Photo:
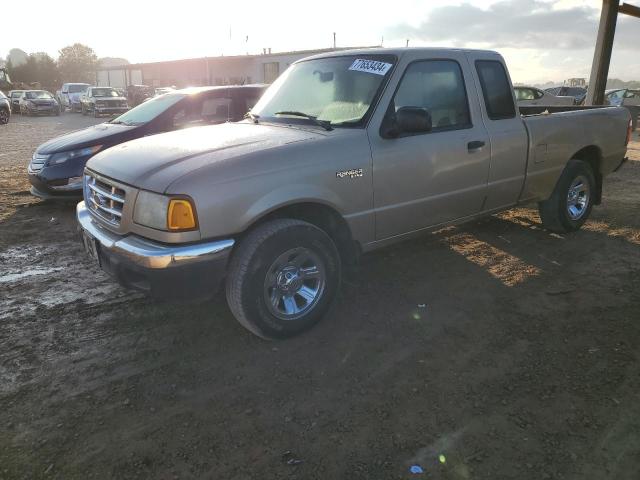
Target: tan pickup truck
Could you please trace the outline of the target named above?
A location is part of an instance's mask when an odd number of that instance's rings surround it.
[[[622,166],[630,133],[627,109],[567,107],[567,112],[524,116],[519,113],[503,57],[492,51],[421,49],[366,49],[325,54],[298,61],[279,77],[242,122],[195,128],[131,141],[98,153],[86,165],[83,202],[78,204],[77,214],[86,250],[125,286],[144,290],[159,298],[210,296],[224,281],[228,303],[236,318],[248,329],[265,338],[291,336],[312,326],[324,316],[340,290],[341,266],[363,253],[444,225],[467,221],[525,203],[538,202],[544,227],[562,234],[579,229],[601,197],[603,177]]]

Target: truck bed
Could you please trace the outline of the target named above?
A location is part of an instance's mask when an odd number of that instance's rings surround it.
[[[549,197],[568,159],[575,158],[593,162],[598,175],[604,176],[610,173],[620,165],[626,150],[625,140],[629,117],[628,111],[623,108],[606,106],[568,106],[551,107],[538,106],[534,107],[519,107],[529,138],[529,150],[527,164],[527,173],[521,201]]]

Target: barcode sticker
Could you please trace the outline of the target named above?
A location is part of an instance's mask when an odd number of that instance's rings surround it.
[[[353,63],[349,68],[349,70],[358,71],[380,75],[385,75],[392,66],[392,64],[390,63],[364,59],[356,59]]]

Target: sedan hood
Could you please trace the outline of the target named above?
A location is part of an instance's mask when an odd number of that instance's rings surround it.
[[[173,181],[191,171],[213,164],[220,164],[242,155],[247,155],[255,152],[280,146],[325,137],[322,133],[291,127],[255,124],[251,122],[242,122],[192,128],[175,132],[141,138],[118,145],[94,156],[87,164],[87,168],[118,181],[143,189],[159,192],[164,192]]]
[[[105,140],[112,136],[120,134],[127,130],[134,129],[138,127],[119,124],[102,123],[55,138],[44,143],[37,148],[36,153],[41,154],[49,154],[77,149],[100,144]]]

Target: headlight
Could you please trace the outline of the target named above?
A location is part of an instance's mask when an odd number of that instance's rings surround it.
[[[62,152],[57,153],[52,155],[48,163],[50,165],[58,165],[63,163],[69,160],[74,158],[91,156],[98,152],[102,147],[102,145],[95,145],[97,146],[88,147],[72,151]]]
[[[135,223],[144,226],[160,230],[169,231],[183,231],[196,229],[197,225],[195,210],[190,199],[182,198],[175,198],[146,191],[141,191],[137,197],[135,205],[133,218]]]

